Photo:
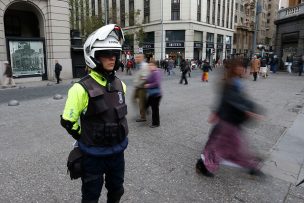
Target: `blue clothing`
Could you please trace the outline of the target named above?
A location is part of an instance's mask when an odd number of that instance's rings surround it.
[[[114,154],[118,154],[123,152],[127,147],[128,143],[128,139],[126,136],[125,140],[118,144],[111,147],[96,147],[88,146],[79,141],[77,142],[80,149],[80,150],[86,154],[87,154],[98,157],[105,157],[110,156]]]

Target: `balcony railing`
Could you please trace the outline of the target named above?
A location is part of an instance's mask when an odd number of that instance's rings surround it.
[[[278,20],[279,20],[291,17],[296,16],[303,14],[304,14],[304,3],[300,4],[298,6],[286,8],[279,10],[278,15]]]

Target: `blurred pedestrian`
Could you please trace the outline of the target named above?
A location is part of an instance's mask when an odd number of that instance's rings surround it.
[[[4,64],[5,69],[3,74],[4,78],[3,85],[5,87],[11,85],[13,87],[17,86],[16,85],[14,80],[13,77],[12,67],[10,65],[8,61],[5,61]]]
[[[188,85],[188,83],[186,75],[188,72],[190,68],[189,65],[185,59],[182,59],[180,66],[181,74],[181,78],[179,83],[182,84],[184,80],[185,80],[185,81],[184,85]]]
[[[149,64],[149,69],[150,73],[146,80],[146,84],[143,86],[148,89],[147,90],[148,99],[147,104],[147,109],[150,105],[151,106],[152,112],[152,125],[149,126],[152,128],[158,127],[160,126],[159,109],[160,101],[162,97],[161,86],[161,71],[157,68],[155,63],[152,59]]]
[[[205,61],[202,67],[203,72],[202,75],[202,81],[204,82],[208,82],[209,78],[209,71],[212,71],[212,69],[208,61]]]
[[[58,60],[55,60],[55,74],[57,82],[56,84],[59,84],[60,80],[61,82],[60,76],[61,70],[62,72],[62,67],[59,63]]]
[[[123,61],[120,61],[120,63],[119,67],[121,68],[121,72],[124,72],[125,65]]]
[[[172,58],[171,56],[168,61],[167,72],[168,70],[168,75],[174,74],[173,73],[173,69],[175,66],[175,62]]]
[[[291,74],[292,70],[291,69],[293,62],[293,57],[290,55],[292,54],[288,54],[286,58],[286,63],[285,61],[286,68],[288,73]]]
[[[265,57],[263,57],[262,59],[261,57],[261,61],[260,65],[261,63],[260,72],[261,76],[265,78],[266,79],[268,75],[267,71],[268,73],[267,65],[267,61]]]
[[[246,122],[250,118],[261,118],[256,112],[256,106],[245,94],[244,88],[242,84],[241,77],[244,71],[243,62],[240,60],[232,59],[227,61],[226,66],[228,72],[221,91],[221,97],[217,108],[214,113],[212,113],[208,121],[214,124],[205,147],[202,152],[201,157],[196,164],[196,171],[206,176],[213,177],[213,173],[218,169],[220,164],[226,164],[232,166],[236,166],[248,169],[250,174],[254,175],[258,175],[262,174],[259,169],[259,161],[257,157],[249,151],[245,138],[241,129],[242,124]]]
[[[301,76],[303,72],[304,66],[304,54],[300,57],[299,61],[300,59],[299,64],[299,74],[297,75]]]
[[[277,55],[274,55],[272,59],[271,57],[270,64],[270,70],[272,73],[276,73],[278,66],[278,60]]]
[[[252,60],[251,61],[251,71],[250,69],[251,74],[253,74],[254,81],[257,81],[258,71],[259,73],[261,64],[259,58],[258,60],[256,55],[254,55]]]
[[[126,67],[127,67],[126,75],[127,74],[128,75],[132,75],[132,68],[134,67],[133,63],[131,59],[128,59]]]
[[[135,56],[135,61],[139,69],[136,74],[134,81],[135,88],[133,98],[135,102],[138,102],[139,108],[140,116],[137,120],[136,118],[136,122],[145,122],[146,120],[146,90],[144,87],[144,85],[146,82],[147,77],[149,74],[150,73],[148,65],[144,60],[144,56],[143,54],[139,54]]]

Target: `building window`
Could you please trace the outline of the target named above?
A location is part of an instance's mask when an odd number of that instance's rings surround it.
[[[166,33],[166,40],[167,42],[176,41],[185,41],[185,30],[167,30]]]
[[[217,44],[223,44],[223,35],[218,34],[217,37]]]
[[[233,12],[231,12],[230,21],[230,29],[232,29],[233,25]],[[232,5],[231,3],[232,6],[232,8],[233,10],[234,0],[232,0]]]
[[[95,0],[91,0],[91,6],[92,12],[92,16],[95,16]]]
[[[234,20],[235,23],[237,23],[237,15],[235,15]]]
[[[229,14],[230,4],[230,0],[227,0],[227,8],[226,21],[226,28],[228,28],[229,24]]]
[[[244,12],[244,6],[242,5],[240,5],[240,11],[243,12]]]
[[[217,25],[220,26],[220,10],[221,6],[219,2],[218,4],[218,8],[217,17]]]
[[[215,20],[216,6],[216,0],[213,0],[212,7],[212,24],[215,25]]]
[[[129,26],[133,26],[135,22],[134,21],[134,15],[135,17],[134,8],[134,0],[129,0]]]
[[[224,24],[225,20],[224,22],[225,14],[225,0],[223,0],[222,7],[222,27],[224,27]]]
[[[241,16],[240,21],[242,25],[243,23],[243,18]]]
[[[121,27],[125,27],[125,0],[120,0],[120,23]]]
[[[207,10],[206,15],[207,23],[210,24],[210,0],[207,0]]]
[[[116,0],[112,0],[112,22],[116,24],[117,22],[117,9]]]
[[[201,0],[197,0],[197,21],[201,21]]]
[[[171,20],[180,20],[180,0],[172,0],[171,7]]]
[[[150,0],[144,0],[144,23],[149,23],[150,21]]]
[[[235,8],[236,11],[238,11],[238,3],[236,3]]]
[[[207,33],[207,40],[206,38],[207,43],[214,43],[214,34],[212,33]]]

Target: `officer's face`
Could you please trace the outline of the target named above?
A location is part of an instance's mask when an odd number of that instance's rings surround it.
[[[105,70],[110,72],[111,71],[113,70],[115,65],[116,57],[114,54],[113,56],[103,57],[104,56],[99,57],[99,60]]]

